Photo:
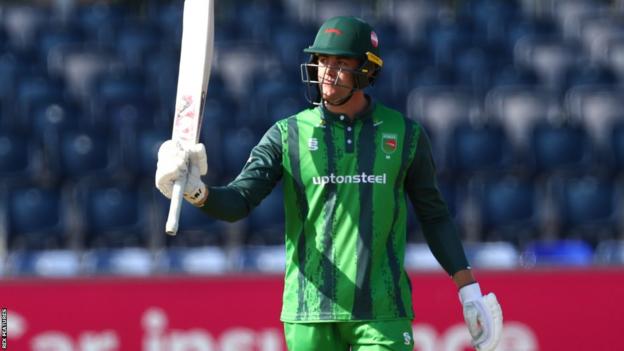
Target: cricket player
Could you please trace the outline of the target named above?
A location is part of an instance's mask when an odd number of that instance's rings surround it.
[[[495,350],[502,333],[502,312],[494,294],[483,295],[472,273],[452,219],[437,187],[430,143],[420,124],[387,107],[364,92],[365,88],[373,83],[383,65],[379,39],[370,25],[356,17],[336,17],[328,20],[321,26],[312,45],[303,51],[310,55],[310,61],[301,65],[302,77],[313,106],[275,123],[253,149],[241,173],[228,186],[206,186],[199,177],[207,172],[206,152],[201,143],[185,151],[171,140],[164,142],[159,151],[155,185],[165,196],[170,197],[174,180],[188,173],[184,198],[213,217],[234,222],[248,215],[272,190],[278,181],[283,180],[285,209],[285,244],[287,259],[281,318],[289,351],[386,351],[413,350],[411,284],[403,266],[406,243],[407,197],[412,202],[431,251],[457,286],[467,325],[476,349],[482,351]]]

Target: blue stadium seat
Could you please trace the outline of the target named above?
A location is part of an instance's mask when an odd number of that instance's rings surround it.
[[[255,135],[253,131],[247,128],[239,129],[225,132],[222,138],[222,153],[223,169],[225,180],[229,181],[239,174],[247,160],[253,147],[259,142],[260,138]]]
[[[0,130],[0,179],[6,180],[11,179],[19,180],[32,179],[39,173],[39,169],[36,157],[38,148],[34,142],[30,139],[28,135],[15,133],[8,133]]]
[[[454,56],[452,65],[458,84],[468,87],[480,95],[484,94],[490,87],[496,70],[511,60],[504,56],[504,49],[494,44],[488,44],[486,45],[474,45],[465,47],[459,50]]]
[[[62,46],[73,45],[80,44],[86,40],[85,33],[78,27],[69,25],[61,26],[57,24],[51,24],[41,29],[38,38],[37,50],[38,50],[40,59],[45,63],[48,59],[50,54],[53,50]]]
[[[72,20],[83,29],[90,41],[102,44],[108,44],[114,42],[115,38],[115,29],[119,27],[128,13],[128,9],[124,4],[118,3],[113,4],[104,2],[95,3],[81,4],[72,16]]]
[[[286,265],[286,248],[282,245],[272,245],[270,246],[256,246],[244,247],[239,258],[238,267],[236,268],[246,271],[268,273],[278,274],[284,272]]]
[[[411,88],[419,84],[415,82],[415,72],[424,69],[430,62],[429,54],[424,47],[420,48],[407,48],[385,49],[382,55],[384,66],[373,86],[373,90],[375,95],[386,104],[390,105],[394,104],[402,110],[405,106],[407,95]],[[423,79],[425,77],[418,77]]]
[[[179,47],[181,43],[182,31],[183,3],[179,1],[171,1],[173,2],[161,3],[153,3],[148,8],[148,19],[152,22],[157,24],[160,28],[159,30],[163,37],[163,41],[171,45]],[[215,35],[220,32],[219,30]]]
[[[75,277],[81,273],[80,255],[75,251],[71,250],[43,250],[41,251],[15,251],[10,253],[8,259],[8,273],[14,276],[29,276],[58,278]]]
[[[514,148],[521,152],[525,152],[530,141],[531,137],[531,132],[537,122],[543,121],[550,117],[551,113],[559,108],[559,101],[556,95],[549,91],[531,86],[500,86],[490,90],[485,100],[485,104],[486,114],[500,121],[504,128]]]
[[[460,51],[476,43],[475,36],[475,26],[468,18],[456,19],[446,18],[431,25],[428,31],[426,43],[430,46],[429,50],[432,55],[433,62],[436,66],[447,67],[452,67],[453,61],[453,57]]]
[[[118,56],[130,70],[139,70],[143,69],[146,57],[148,54],[158,48],[162,41],[163,35],[160,31],[160,29],[156,24],[148,22],[142,22],[138,19],[126,21],[122,26],[115,28],[116,32],[115,49]]]
[[[589,65],[585,64],[578,67],[571,67],[565,74],[562,90],[567,91],[572,87],[587,86],[614,86],[618,83],[618,79],[614,71],[613,71],[607,66],[596,64],[591,64]]]
[[[64,248],[68,243],[69,229],[69,223],[67,219],[68,201],[65,195],[59,190],[26,183],[21,184],[6,184],[3,191],[4,217],[6,221],[6,230],[8,234],[8,248],[13,249],[32,249],[36,250]]]
[[[83,130],[69,130],[64,132],[60,135],[58,144],[54,146],[55,150],[52,154],[52,169],[62,177],[77,180],[87,177],[91,177],[104,176],[108,178],[118,176],[121,171],[118,150],[114,145],[114,141],[104,134]]]
[[[622,89],[608,85],[585,85],[571,88],[566,95],[564,103],[565,110],[572,118],[581,122],[589,134],[594,144],[603,149],[607,147],[608,141],[614,124],[619,122],[624,121],[624,92]]]
[[[85,254],[83,259],[84,270],[86,274],[95,275],[136,276],[146,276],[151,274],[154,269],[152,255],[147,249],[138,247],[130,248],[107,248],[88,250]]]
[[[532,132],[530,161],[535,172],[540,175],[550,175],[556,173],[575,173],[584,172],[592,165],[593,159],[592,147],[588,135],[581,125],[573,123],[568,123],[558,124],[545,122],[536,124]]]
[[[522,38],[553,37],[559,33],[559,28],[556,23],[552,18],[543,16],[539,17],[531,16],[521,16],[509,22],[505,31],[507,51],[513,53],[516,43]]]
[[[602,265],[624,265],[624,240],[606,240],[599,243],[595,251],[595,263]]]
[[[109,181],[82,181],[77,187],[74,201],[76,202],[81,224],[81,233],[86,247],[93,248],[122,247],[130,247],[145,246],[148,242],[147,212],[149,214],[149,203],[144,192],[133,184],[117,183]]]
[[[514,151],[508,144],[504,130],[500,124],[494,123],[486,123],[482,124],[465,122],[457,125],[452,132],[452,136],[449,140],[447,156],[450,172],[459,179],[465,180],[471,176],[489,174],[497,172],[506,172],[510,171],[514,160]]]
[[[522,253],[521,264],[527,267],[542,266],[571,266],[582,267],[591,265],[593,261],[593,251],[590,245],[583,241],[577,240],[556,240],[554,241],[537,241],[529,243]]]
[[[297,23],[278,21],[279,25],[273,27],[271,33],[271,42],[275,47],[276,52],[282,66],[287,67],[298,68],[300,64],[310,59],[307,54],[303,53],[303,49],[311,45],[313,39],[316,33],[311,27]]]
[[[473,243],[467,243],[465,246],[466,255],[473,268],[480,269],[515,269],[519,264],[520,253],[512,243],[500,241],[495,242]]]
[[[283,190],[279,185],[255,208],[251,212],[248,219],[247,234],[245,240],[245,245],[283,245],[285,236],[284,222],[285,224]]]
[[[452,131],[457,124],[467,121],[472,117],[479,117],[478,113],[480,112],[481,108],[479,99],[475,98],[471,91],[467,89],[455,87],[440,87],[429,87],[415,88],[411,90],[408,96],[406,111],[408,118],[416,120],[422,123],[432,135],[433,146],[432,146],[434,154],[440,155],[441,159],[445,159],[445,148]]]
[[[190,248],[178,247],[168,248],[159,253],[157,261],[157,268],[159,272],[173,274],[206,275],[221,274],[228,271],[229,264],[228,255],[222,248],[215,246],[206,246],[204,247],[196,247]]]
[[[55,137],[65,131],[86,126],[83,113],[79,106],[64,99],[47,99],[34,103],[31,107],[27,120],[34,136],[45,143],[51,138]]]
[[[36,36],[39,29],[44,25],[50,14],[48,10],[41,6],[4,6],[2,17],[3,26],[8,36],[8,40],[12,48],[21,51],[32,51],[37,43]]]
[[[535,185],[531,180],[521,177],[509,175],[480,180],[472,185],[469,191],[471,196],[476,202],[482,229],[482,239],[493,241],[502,240],[520,244],[537,236],[538,218],[538,191]]]
[[[545,87],[559,92],[563,92],[565,88],[565,82],[566,72],[581,65],[581,55],[578,54],[582,49],[579,43],[572,40],[564,41],[560,37],[527,37],[519,39],[514,50],[514,62],[522,67],[527,67],[533,69],[538,74],[540,81]]]
[[[624,174],[624,122],[616,124],[612,130],[612,133],[610,141],[610,157],[613,167],[612,167],[614,172],[619,175]]]
[[[184,247],[223,246],[226,241],[224,224],[209,216],[200,209],[197,208],[185,201],[183,201],[179,224],[178,232],[176,236],[167,236],[166,241],[166,246],[171,248],[176,247]],[[159,206],[158,212],[162,220],[166,220],[169,207],[170,201],[163,196],[159,196],[157,206]],[[164,221],[160,227],[164,229]]]
[[[475,31],[478,38],[483,41],[491,42],[501,42],[505,40],[505,30],[510,23],[517,18],[521,10],[520,5],[517,1],[513,0],[509,1],[489,0],[473,0],[460,3],[458,12],[460,16],[468,17],[474,20],[475,24]]]
[[[491,88],[510,86],[537,86],[539,82],[537,75],[533,70],[526,68],[521,68],[511,64],[500,66],[493,75],[491,82]]]
[[[164,129],[141,129],[137,131],[136,144],[130,145],[126,148],[125,152],[135,154],[132,158],[132,166],[137,168],[137,175],[145,179],[154,177],[156,171],[157,157],[160,145],[165,141],[171,138],[171,131]]]
[[[22,118],[16,118],[15,125],[23,130],[27,130],[30,126],[25,126],[23,121],[28,121],[27,117],[31,110],[32,106],[43,101],[52,100],[60,100],[64,99],[65,90],[64,83],[58,79],[54,79],[43,73],[36,73],[34,74],[21,76],[15,87],[15,103],[14,108],[11,112]]]
[[[594,245],[601,240],[612,239],[617,234],[618,212],[621,207],[621,189],[617,189],[614,183],[606,178],[594,176],[579,176],[577,177],[565,177],[556,181],[554,187],[555,199],[559,220],[561,224],[560,236],[567,238],[581,238]]]

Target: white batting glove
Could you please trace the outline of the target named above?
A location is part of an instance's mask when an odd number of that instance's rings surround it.
[[[203,175],[207,174],[208,168],[206,152],[204,145],[200,143],[193,145],[187,149],[183,148],[180,144],[172,140],[166,140],[160,147],[158,153],[158,159],[155,180],[156,186],[162,194],[168,198],[172,197],[173,185],[177,180],[186,178],[186,185],[184,189],[184,197],[187,201],[196,206],[201,206],[209,194],[206,186],[200,178]]]
[[[502,335],[503,319],[501,307],[493,293],[492,292],[483,297],[478,282],[462,287],[459,291],[460,300],[463,306],[463,310],[464,318],[472,339],[472,343],[476,350],[481,351],[495,351]]]

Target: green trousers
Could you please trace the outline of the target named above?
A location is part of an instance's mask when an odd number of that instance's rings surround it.
[[[377,321],[337,322],[313,323],[284,323],[285,338],[289,351],[408,351],[412,351],[414,347],[411,320]]]

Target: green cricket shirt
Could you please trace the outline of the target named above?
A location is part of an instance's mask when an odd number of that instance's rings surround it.
[[[344,321],[349,320],[385,320],[413,318],[410,281],[403,267],[406,242],[407,196],[411,199],[432,252],[450,275],[469,266],[447,208],[436,186],[435,171],[428,139],[420,125],[397,112],[378,103],[370,102],[368,108],[351,121],[348,117],[332,113],[323,107],[310,108],[276,123],[253,150],[240,175],[226,187],[211,187],[208,199],[203,209],[214,217],[229,220],[236,220],[245,216],[271,191],[280,179],[284,182],[286,269],[281,320],[291,322]]]

